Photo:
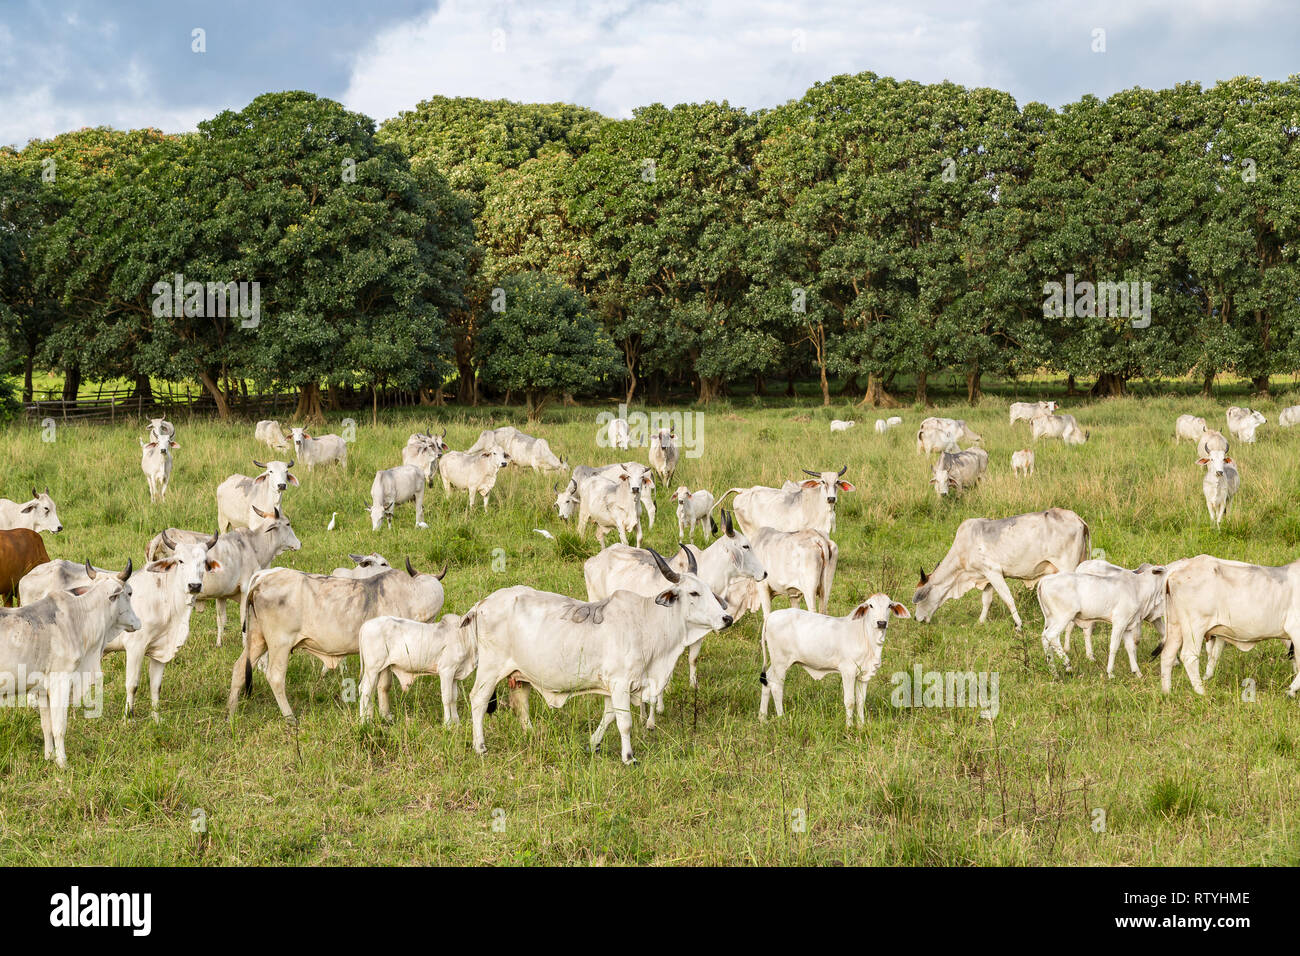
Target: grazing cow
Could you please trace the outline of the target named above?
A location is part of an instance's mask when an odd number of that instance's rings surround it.
[[[1279,413],[1277,423],[1279,427],[1291,427],[1300,423],[1300,404],[1282,409]]]
[[[161,442],[164,438],[169,440],[175,438],[175,428],[173,424],[163,418],[155,418],[149,420],[147,427],[149,437],[152,442]]]
[[[716,534],[718,528],[710,513],[714,503],[713,495],[704,489],[693,492],[686,486],[679,486],[670,499],[677,503],[677,510],[679,542],[685,537],[689,529],[690,540],[694,540],[696,525],[706,526],[709,534]]]
[[[1276,638],[1293,643],[1300,639],[1300,561],[1277,567],[1252,565],[1201,554],[1168,571],[1166,590],[1167,613],[1166,636],[1161,653],[1161,682],[1163,693],[1170,693],[1174,660],[1180,660],[1196,694],[1204,694],[1199,665],[1201,646],[1210,639],[1206,678],[1212,675],[1225,640],[1243,651],[1252,651],[1260,641]],[[1293,697],[1300,688],[1300,654],[1295,657],[1295,676],[1286,693]]]
[[[0,593],[4,606],[13,606],[18,595],[20,581],[31,569],[49,561],[43,540],[38,533],[30,529],[21,528],[10,530],[0,530]]]
[[[972,448],[967,450],[955,453],[943,452],[936,461],[930,481],[939,496],[945,496],[951,492],[959,493],[974,486],[987,470],[988,454],[983,448]]]
[[[629,534],[635,532],[636,545],[640,546],[643,534],[640,519],[640,488],[625,471],[611,477],[599,474],[587,476],[580,481],[572,480],[560,508],[561,515],[572,514],[572,505],[575,498],[578,506],[577,533],[583,536],[588,520],[595,524],[599,543],[603,549],[606,535],[611,531],[617,532],[622,544],[627,544]]]
[[[853,420],[846,420],[833,419],[830,423],[830,428],[831,432],[840,432],[847,431],[857,423]]]
[[[1073,416],[1066,414],[1040,415],[1031,421],[1031,434],[1034,441],[1044,438],[1058,438],[1068,445],[1080,445],[1086,443],[1090,436],[1090,431],[1082,430]]]
[[[1188,414],[1178,416],[1175,425],[1175,439],[1176,443],[1186,439],[1196,442],[1200,440],[1202,436],[1206,431],[1208,426],[1204,418],[1199,417]]]
[[[947,431],[955,434],[954,442],[958,440],[973,443],[982,443],[982,437],[971,428],[965,420],[934,417],[928,417],[921,422],[920,431]]]
[[[771,613],[773,596],[785,596],[795,608],[801,600],[811,609],[826,613],[838,561],[838,546],[820,531],[809,529],[793,532],[778,531],[771,528],[761,527],[748,538],[757,558],[767,573],[762,579],[733,581],[724,593],[728,606],[737,621],[748,612],[761,610],[765,618]]]
[[[673,570],[697,575],[717,595],[726,595],[736,582],[751,582],[764,579],[768,576],[747,538],[733,527],[729,513],[724,510],[723,517],[727,532],[704,550],[684,545],[670,563]],[[651,551],[612,544],[584,563],[584,575],[589,600],[598,601],[608,597],[617,590],[627,590],[650,598],[662,591],[663,580]],[[697,662],[703,642],[691,645],[688,657],[690,687],[697,687]],[[653,703],[655,712],[663,714],[663,691],[652,700],[647,699],[644,703]],[[648,719],[648,727],[654,728],[654,713]]]
[[[917,432],[917,453],[954,452],[961,450],[957,443],[961,437],[962,429],[955,421],[947,419],[926,418]]]
[[[1122,639],[1126,649],[1132,674],[1140,676],[1136,653],[1142,622],[1159,620],[1164,614],[1165,567],[1143,564],[1134,571],[1118,568],[1094,573],[1083,568],[1107,563],[1090,561],[1081,563],[1075,571],[1048,575],[1037,584],[1038,598],[1044,617],[1042,644],[1049,665],[1054,667],[1054,654],[1063,660],[1067,672],[1072,670],[1067,651],[1061,647],[1060,636],[1077,624],[1084,630],[1087,658],[1092,661],[1091,630],[1096,623],[1107,622],[1112,626],[1106,673],[1108,678],[1113,677],[1114,661]]]
[[[650,465],[660,477],[666,488],[671,481],[679,460],[679,453],[676,443],[676,436],[672,429],[659,428],[651,437],[648,455]]]
[[[742,530],[752,538],[757,529],[766,527],[784,531],[817,530],[828,536],[835,531],[838,491],[851,492],[856,490],[855,485],[841,479],[847,470],[847,465],[838,471],[815,472],[803,469],[810,478],[799,481],[797,489],[790,481],[781,489],[759,486],[748,488],[731,488],[720,497],[717,504],[723,503],[728,495],[735,493],[733,511]]]
[[[867,685],[879,668],[890,616],[910,618],[907,608],[881,592],[870,596],[845,617],[836,617],[797,608],[778,610],[765,620],[762,633],[764,668],[760,675],[761,690],[759,710],[759,720],[766,720],[769,700],[774,703],[777,718],[783,716],[785,675],[791,666],[800,664],[815,681],[831,673],[840,673],[847,726],[853,728],[855,712],[858,726],[864,725],[864,708]]]
[[[375,551],[367,555],[355,554],[349,554],[349,558],[353,561],[355,566],[350,568],[336,568],[331,572],[332,576],[351,578],[365,578],[389,569],[391,565],[384,557]]]
[[[607,442],[610,447],[628,450],[630,442],[630,429],[626,419],[614,418],[607,425]]]
[[[198,600],[212,600],[215,605],[217,621],[217,647],[222,645],[227,618],[226,601],[245,594],[255,572],[268,567],[277,556],[287,550],[299,551],[301,544],[282,510],[269,513],[256,512],[261,520],[258,529],[240,528],[221,535],[208,552],[216,567],[205,574]],[[166,529],[150,541],[146,551],[146,558],[157,560],[173,555],[180,544],[206,539],[207,534],[179,529]]]
[[[1090,559],[1079,564],[1075,569],[1075,573],[1105,576],[1131,576],[1158,566],[1146,563],[1133,570],[1099,559]],[[1142,619],[1154,625],[1162,645],[1165,633],[1163,587],[1168,574],[1183,564],[1184,560],[1178,560],[1163,566],[1165,576],[1154,582],[1161,590],[1161,594],[1151,614]],[[1095,621],[1078,621],[1079,627],[1084,636],[1086,656],[1089,661],[1095,661],[1092,643],[1092,633]],[[1068,654],[1071,647],[1071,636],[1073,624],[1066,626],[1061,640],[1064,651]],[[1161,648],[1157,647],[1155,657]],[[1134,637],[1140,639],[1140,634]]]
[[[1206,473],[1203,479],[1203,491],[1209,516],[1218,530],[1222,521],[1227,515],[1231,501],[1240,488],[1240,477],[1233,460],[1221,452],[1216,451],[1205,457],[1198,459],[1197,464],[1206,467]]]
[[[1033,451],[1029,449],[1022,449],[1012,453],[1011,460],[1012,473],[1018,476],[1032,475],[1035,471],[1035,455]]]
[[[567,520],[578,508],[577,488],[573,481],[579,482],[593,474],[615,479],[622,473],[627,473],[638,489],[641,507],[648,520],[648,528],[653,529],[657,512],[654,500],[655,486],[653,473],[648,465],[637,462],[622,462],[599,467],[583,466],[576,466],[573,470],[570,484],[561,497],[568,496],[572,502],[567,514],[561,515]]]
[[[1040,401],[1032,403],[1016,402],[1010,404],[1010,419],[1009,424],[1013,425],[1018,421],[1027,421],[1032,422],[1033,419],[1042,415],[1052,415],[1058,407],[1054,401]]]
[[[405,572],[394,568],[361,580],[307,573],[283,567],[257,571],[242,599],[241,616],[244,622],[244,648],[233,669],[228,709],[233,716],[241,692],[251,693],[254,663],[267,655],[267,679],[284,718],[297,724],[287,698],[285,684],[290,654],[298,648],[320,659],[331,670],[348,655],[359,653],[359,636],[362,625],[372,618],[389,615],[430,623],[440,613],[445,599],[441,580],[447,569],[437,575],[416,572],[407,558]]]
[[[927,623],[943,603],[960,597],[975,587],[982,591],[982,610],[978,622],[985,623],[994,595],[1000,597],[1010,611],[1018,631],[1022,623],[1005,579],[1010,578],[1032,583],[1049,574],[1073,570],[1088,557],[1090,534],[1088,526],[1077,514],[1067,509],[1053,508],[1048,510],[1000,519],[973,518],[963,521],[957,530],[952,546],[931,575],[922,572],[913,601],[918,622]]]
[[[1226,412],[1226,420],[1229,433],[1237,440],[1247,444],[1256,442],[1256,429],[1267,422],[1265,416],[1259,412],[1246,407],[1230,406]]]
[[[507,466],[511,460],[508,454],[497,447],[488,450],[464,452],[450,451],[440,457],[437,462],[437,469],[443,484],[445,498],[450,496],[452,487],[468,491],[467,510],[472,510],[475,493],[481,496],[483,509],[486,514],[490,494],[495,485],[499,471]]]
[[[1207,427],[1197,443],[1197,450],[1198,458],[1204,458],[1215,452],[1220,452],[1226,455],[1229,449],[1229,444],[1226,438],[1221,432]]]
[[[484,430],[468,452],[473,453],[500,449],[507,457],[509,463],[543,472],[567,471],[568,465],[551,451],[547,440],[530,436],[511,425],[495,429]]]
[[[32,531],[57,533],[63,531],[63,526],[58,516],[56,507],[46,486],[45,492],[38,493],[34,487],[31,500],[22,503],[0,498],[0,530],[27,529]]]
[[[98,680],[104,646],[111,635],[120,630],[134,631],[142,625],[131,606],[130,561],[122,573],[114,575],[98,574],[86,563],[89,583],[69,591],[59,590],[30,605],[14,609],[0,609],[0,686],[11,688],[17,700],[23,699],[30,692],[36,696],[44,738],[44,756],[62,768],[66,766],[65,737],[69,706],[75,699],[84,702],[90,686]]]
[[[402,451],[403,464],[416,466],[429,471],[431,477],[440,456],[449,450],[445,441],[446,429],[444,428],[441,436],[434,436],[429,433],[415,433],[410,436]]]
[[[158,502],[163,501],[173,467],[171,449],[180,447],[178,443],[166,439],[146,443],[141,439],[142,461],[141,466],[148,483],[151,501]]]
[[[272,514],[281,507],[283,493],[289,485],[299,486],[299,480],[289,472],[296,462],[271,461],[264,463],[253,459],[253,464],[264,470],[254,478],[241,474],[232,475],[216,487],[219,533],[225,533],[235,528],[249,527],[256,528],[261,524],[255,510]]]
[[[426,486],[432,475],[433,464],[429,463],[423,468],[413,465],[401,465],[389,469],[377,471],[371,487],[371,503],[366,507],[372,523],[372,531],[378,531],[385,519],[391,529],[394,509],[398,504],[414,501],[416,510],[415,523],[416,528],[427,528],[423,514],[423,499]]]
[[[391,615],[372,618],[361,625],[358,641],[361,662],[360,699],[360,721],[365,722],[369,720],[376,689],[378,693],[380,715],[386,721],[392,718],[389,694],[392,678],[395,674],[403,690],[408,690],[417,675],[440,676],[444,726],[459,723],[457,704],[461,681],[467,678],[477,663],[477,648],[470,629],[461,626],[462,614],[446,614],[436,623],[425,623]]]
[[[271,450],[275,451],[288,450],[291,446],[290,438],[286,436],[280,423],[276,420],[260,420],[255,427],[255,439],[268,445]]]
[[[878,434],[883,434],[892,429],[902,424],[903,420],[898,416],[893,416],[886,419],[877,419],[874,426],[875,430]]]
[[[309,472],[317,465],[337,463],[346,468],[347,464],[347,442],[340,436],[332,434],[323,435],[317,438],[311,436],[301,427],[291,429],[291,437],[298,460],[304,464]]]
[[[476,680],[470,695],[475,752],[487,752],[483,720],[500,681],[511,678],[511,702],[525,729],[532,729],[528,711],[529,686],[535,687],[551,707],[559,707],[573,695],[596,694],[606,698],[603,719],[590,740],[591,750],[597,750],[610,723],[617,721],[624,764],[636,762],[631,745],[632,705],[656,698],[665,686],[681,653],[708,634],[733,623],[717,595],[695,574],[674,572],[660,555],[651,551],[667,586],[653,599],[620,589],[600,602],[587,602],[522,586],[500,589],[472,606],[463,623],[474,630],[479,656]]]
[[[124,652],[126,656],[125,674],[125,716],[132,716],[143,661],[149,660],[149,685],[153,719],[158,719],[161,686],[166,666],[188,640],[191,613],[206,571],[217,570],[218,565],[209,553],[218,536],[214,535],[208,541],[188,543],[177,547],[172,556],[149,564],[132,575],[132,605],[140,621],[139,629],[115,633],[105,644],[104,653]],[[28,572],[20,584],[20,595],[24,606],[57,591],[68,590],[90,583],[85,565],[56,559]],[[96,574],[109,575],[113,573],[96,567]]]

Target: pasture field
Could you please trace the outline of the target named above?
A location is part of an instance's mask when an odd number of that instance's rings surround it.
[[[1161,695],[1151,627],[1140,644],[1141,679],[1130,676],[1121,650],[1113,681],[1103,674],[1108,628],[1098,628],[1099,663],[1087,662],[1076,631],[1073,675],[1048,671],[1040,644],[1042,617],[1032,592],[1012,582],[1026,630],[1018,636],[999,601],[981,627],[977,592],[942,607],[931,624],[895,620],[868,696],[866,728],[845,730],[838,676],[816,683],[797,667],[789,677],[786,718],[758,723],[759,614],[705,640],[698,694],[690,691],[680,662],[657,731],[633,730],[639,765],[623,767],[613,729],[599,755],[586,750],[603,705],[589,696],[552,711],[534,696],[531,736],[504,706],[487,719],[488,756],[472,754],[467,700],[459,728],[443,729],[436,678],[395,693],[395,723],[359,727],[353,693],[359,663],[322,676],[315,658],[294,654],[288,692],[301,726],[290,732],[260,671],[232,723],[224,710],[239,632],[216,648],[213,606],[195,612],[189,642],[166,671],[161,721],[123,717],[122,654],[106,657],[103,717],[70,720],[66,772],[43,760],[36,710],[0,707],[0,864],[37,864],[1295,864],[1300,861],[1300,704],[1284,696],[1293,671],[1280,641],[1247,655],[1228,647],[1203,699],[1176,668],[1172,696]],[[878,589],[909,606],[920,566],[932,571],[962,520],[1067,506],[1090,523],[1093,547],[1125,566],[1204,553],[1260,563],[1283,564],[1300,553],[1300,434],[1275,427],[1280,401],[1254,404],[1269,417],[1256,446],[1233,446],[1243,485],[1221,533],[1208,522],[1193,446],[1172,442],[1174,417],[1194,412],[1222,430],[1227,400],[1170,397],[1061,402],[1092,434],[1083,448],[1039,441],[1036,477],[1015,479],[1009,454],[1031,444],[1028,424],[1007,425],[1007,401],[891,412],[739,400],[699,409],[702,457],[682,459],[678,477],[693,488],[780,483],[802,469],[848,468],[858,491],[840,496],[837,536],[841,556],[830,610],[839,615]],[[415,530],[412,506],[400,506],[393,529],[372,533],[362,509],[375,468],[396,465],[407,435],[425,422],[446,425],[452,448],[468,448],[483,427],[511,423],[547,439],[572,465],[646,456],[598,447],[594,407],[556,409],[530,429],[518,409],[442,409],[359,419],[348,471],[294,469],[303,484],[284,499],[303,547],[277,564],[326,573],[360,550],[434,570],[448,560],[447,610],[462,612],[493,589],[517,583],[584,596],[582,561],[597,550],[554,517],[552,478],[510,468],[500,480],[487,516],[432,487],[425,503],[429,530]],[[144,424],[61,428],[48,444],[35,424],[0,430],[4,497],[24,499],[32,485],[50,486],[67,530],[45,538],[50,555],[119,568],[163,527],[213,528],[217,482],[269,455],[248,422],[177,421],[176,465],[166,502],[150,506],[137,443]],[[967,419],[983,436],[991,472],[976,490],[941,501],[928,486],[929,457],[914,452],[916,426],[927,413]],[[999,713],[990,721],[973,708],[893,707],[890,674],[920,669],[998,674]],[[659,489],[660,518],[645,542],[668,555],[677,543],[670,489]],[[875,416],[898,413],[905,424],[883,437],[871,431]],[[850,433],[831,435],[831,417],[858,419]],[[1259,685],[1253,702],[1242,696],[1247,677]]]

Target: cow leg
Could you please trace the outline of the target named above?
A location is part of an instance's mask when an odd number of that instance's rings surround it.
[[[283,717],[293,725],[298,723],[287,698],[286,687],[287,669],[293,643],[287,643],[268,650],[267,678]]]
[[[854,710],[857,696],[857,668],[855,664],[844,666],[840,671],[842,680],[842,696],[846,713],[846,728],[853,729]]]
[[[868,683],[865,679],[859,678],[855,681],[855,708],[858,727],[864,726],[865,722],[865,701]]]
[[[155,722],[159,722],[160,691],[165,669],[165,663],[149,658],[148,662],[151,702],[151,717]]]
[[[215,598],[216,617],[217,625],[217,635],[216,644],[218,647],[222,646],[227,619],[226,612],[226,607],[227,599],[223,597]]]
[[[691,645],[688,652],[689,684],[693,689],[698,687],[697,674],[697,661],[702,650],[703,641],[701,640]]]
[[[1112,618],[1106,673],[1108,678],[1113,678],[1114,661],[1122,639],[1128,634],[1129,624]]]
[[[621,545],[627,546],[628,542],[627,535],[625,530],[621,525],[617,527],[617,531]],[[638,542],[638,548],[639,546],[639,540]]]
[[[1213,677],[1217,666],[1220,655],[1226,642],[1223,638],[1211,636],[1207,637],[1205,646],[1206,650],[1207,664],[1204,679],[1207,681]]]
[[[638,520],[636,527],[636,547],[641,549],[643,534],[642,528]]]
[[[50,707],[50,703],[47,690],[37,687],[35,691],[44,741],[44,760],[53,759],[54,751]]]
[[[1178,656],[1185,670],[1195,692],[1199,695],[1204,695],[1205,691],[1200,674],[1200,649],[1204,639],[1203,635],[1198,639],[1188,641],[1184,640],[1178,650]]]
[[[1300,689],[1300,655],[1293,655],[1293,663],[1295,672],[1295,676],[1287,691],[1288,697],[1294,697]],[[1292,645],[1296,639],[1296,636],[1300,636],[1300,628],[1287,628],[1286,633],[1289,641]],[[1219,643],[1223,643],[1221,638]]]
[[[1011,613],[1017,631],[1022,630],[1022,623],[1009,588],[1001,573],[992,571],[987,574],[989,584],[1006,605]]]
[[[611,687],[611,704],[620,735],[622,760],[625,765],[636,763],[631,744],[631,734],[632,724],[630,687],[627,682],[615,682]]]
[[[482,505],[484,513],[486,514],[488,510],[488,502],[490,491],[482,493]]]
[[[134,639],[135,635],[127,635],[125,650],[126,660],[124,677],[126,697],[124,716],[129,717],[133,715],[135,697],[140,678],[140,674],[145,655],[145,647],[143,642]]]
[[[49,702],[51,731],[53,739],[54,759],[57,766],[62,769],[66,766],[65,740],[71,687],[71,678],[67,675],[56,675],[51,681]]]
[[[509,697],[510,705],[517,715],[524,730],[531,732],[532,728],[529,710],[529,694],[530,688],[528,684],[523,682],[518,682],[509,689]]]
[[[1141,621],[1140,619],[1133,624],[1125,635],[1124,640],[1125,647],[1129,658],[1131,673],[1140,678],[1141,674],[1137,660],[1137,645],[1141,635]]]
[[[385,721],[391,721],[392,717],[391,698],[390,692],[392,683],[392,669],[386,668],[377,675],[376,682],[378,701],[378,707],[380,715]]]
[[[1059,641],[1059,636],[1064,627],[1061,623],[1048,620],[1045,625],[1041,640],[1048,666],[1055,672],[1054,654],[1060,657],[1064,662],[1066,673],[1072,672],[1072,667],[1069,661],[1068,655]]]
[[[488,706],[494,695],[499,678],[495,670],[480,658],[479,665],[476,671],[476,679],[470,694],[473,748],[476,753],[484,755],[487,751],[484,730],[484,719]]]
[[[1172,672],[1175,660],[1179,658],[1179,651],[1182,640],[1181,630],[1176,627],[1169,627],[1166,632],[1161,654],[1161,681],[1162,693],[1169,694],[1172,690]]]
[[[358,692],[359,700],[359,719],[361,723],[366,723],[370,719],[377,679],[374,669],[363,664],[363,668]]]
[[[454,672],[449,669],[440,675],[440,685],[443,709],[443,725],[454,725],[459,724],[458,706],[458,699],[460,683],[454,676]]]
[[[993,600],[994,594],[990,586],[986,584],[981,590],[981,598],[982,606],[981,613],[978,619],[978,623],[985,623],[987,619]]]
[[[422,529],[429,527],[424,519],[423,504],[424,493],[422,485],[415,498],[416,512],[416,527]]]
[[[609,724],[614,722],[615,716],[613,701],[611,697],[606,696],[602,718],[596,730],[592,735],[589,742],[590,750],[594,753],[598,751]]]

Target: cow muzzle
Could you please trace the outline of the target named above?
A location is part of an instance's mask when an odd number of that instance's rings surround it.
[[[730,614],[724,614],[722,618],[724,628],[733,625],[734,619]]]
[[[190,582],[187,586],[189,594],[198,594],[201,590],[202,585],[201,582]]]

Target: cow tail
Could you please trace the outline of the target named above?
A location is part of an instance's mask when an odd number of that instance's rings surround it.
[[[761,668],[759,680],[761,685],[766,686],[767,684],[766,669],[769,662],[769,657],[767,641],[767,632],[770,616],[765,616],[763,624],[760,634],[761,658]]]
[[[1091,553],[1091,533],[1090,528],[1086,521],[1083,521],[1084,529],[1084,534],[1082,554],[1079,563],[1083,563],[1084,561],[1088,560]]]
[[[724,502],[728,495],[735,494],[748,490],[745,488],[733,487],[723,493],[710,509],[710,513],[715,509],[719,508]]]
[[[828,607],[832,588],[835,570],[833,546],[828,536],[824,542],[819,539],[818,543],[823,553],[823,560],[820,578],[821,593],[816,610],[820,611],[823,600]]]
[[[473,606],[462,619],[461,627],[472,627],[475,650],[476,670],[478,665],[479,612],[482,600]],[[494,684],[492,695],[487,705],[486,714],[494,714],[498,707],[498,688]]]

